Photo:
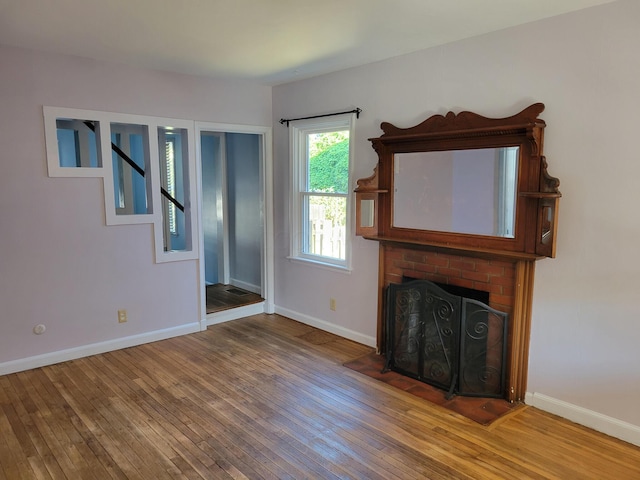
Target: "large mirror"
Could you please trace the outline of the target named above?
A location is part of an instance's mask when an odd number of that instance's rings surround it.
[[[395,154],[393,158],[393,227],[482,235],[513,238],[515,233],[516,196],[519,146],[508,147],[404,153]]]
[[[401,128],[386,122],[380,125],[385,134],[369,140],[380,158],[372,176],[358,180],[356,191],[356,233],[372,240],[397,243],[410,243],[450,250],[474,251],[477,255],[498,252],[508,256],[519,255],[528,258],[555,255],[559,180],[547,174],[547,164],[542,152],[545,122],[538,117],[545,105],[537,102],[513,116],[502,118],[489,118],[470,112],[435,115],[412,127]]]

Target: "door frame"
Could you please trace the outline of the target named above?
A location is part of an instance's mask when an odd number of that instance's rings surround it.
[[[196,151],[197,214],[199,219],[198,226],[198,240],[199,244],[198,271],[199,314],[201,330],[205,330],[207,326],[259,313],[274,313],[274,250],[273,227],[273,181],[272,128],[268,126],[242,125],[195,121]],[[261,208],[263,223],[263,229],[261,255],[261,295],[264,301],[257,304],[235,308],[207,315],[206,310],[206,291],[204,253],[204,236],[202,219],[203,211],[201,138],[202,132],[219,133],[240,133],[260,135],[260,170],[259,175],[262,188],[262,203]]]

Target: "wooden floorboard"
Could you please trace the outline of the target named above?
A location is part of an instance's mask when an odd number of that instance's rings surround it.
[[[640,479],[640,449],[528,406],[486,427],[418,397],[344,367],[343,363],[371,352],[369,348],[276,315],[259,315],[210,327],[207,331],[0,377],[0,480],[29,479],[374,479]]]
[[[260,295],[239,288],[232,285],[218,284],[207,285],[206,290],[206,310],[207,314],[218,312],[242,306],[258,303],[264,300]]]

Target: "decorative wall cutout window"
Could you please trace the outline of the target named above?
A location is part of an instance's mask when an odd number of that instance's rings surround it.
[[[192,242],[192,231],[197,230],[196,212],[190,207],[195,204],[195,150],[193,121],[52,107],[44,106],[44,115],[48,173],[50,177],[102,177],[104,184],[106,225],[140,224],[151,223],[154,227],[156,262],[194,259],[198,257],[197,242]]]
[[[107,116],[102,112],[50,107],[43,107],[48,173],[50,177],[104,177],[104,162],[105,155],[102,146],[102,139],[109,139],[109,121]]]
[[[149,148],[149,134],[148,127],[144,125],[117,123],[110,123],[114,196],[114,204],[116,215],[130,215],[149,214],[154,213],[151,198],[152,187],[151,182]]]
[[[58,147],[58,154],[59,166],[65,168],[97,168],[102,166],[101,152],[99,146],[99,129],[96,128],[99,122],[91,120],[82,120],[58,118],[56,121],[56,131]]]
[[[163,217],[163,245],[165,251],[182,251],[191,249],[190,240],[186,235],[188,228],[188,221],[186,214],[185,199],[188,198],[190,190],[188,160],[188,132],[186,128],[160,127],[158,131],[159,159],[159,167],[162,190],[161,200]]]

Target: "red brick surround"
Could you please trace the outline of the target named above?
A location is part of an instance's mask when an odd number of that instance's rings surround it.
[[[385,246],[384,283],[385,287],[391,283],[401,283],[403,276],[484,291],[489,293],[489,304],[492,308],[512,314],[514,302],[514,289],[515,267],[514,262],[469,257],[431,251],[423,251],[395,246]]]
[[[496,254],[492,255],[483,252],[465,251],[405,244],[394,242],[380,242],[380,279],[378,325],[378,348],[380,352],[385,352],[384,337],[384,296],[388,285],[392,283],[401,283],[404,277],[428,280],[440,283],[475,289],[489,293],[489,303],[491,307],[509,314],[507,346],[507,399],[513,401],[523,401],[526,388],[531,306],[535,260],[514,256]]]

